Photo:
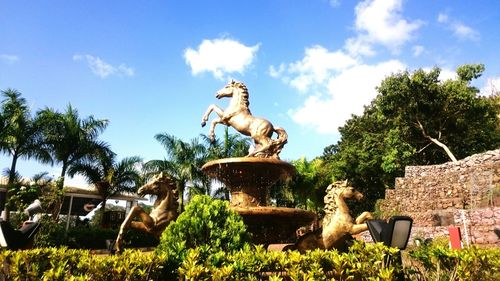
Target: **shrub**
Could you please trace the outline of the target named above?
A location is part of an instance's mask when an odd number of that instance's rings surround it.
[[[209,258],[204,259],[199,249],[192,249],[188,250],[186,258],[182,263],[179,269],[179,275],[182,280],[261,280],[265,279],[276,280],[394,280],[397,274],[401,272],[401,268],[397,267],[386,262],[388,256],[394,257],[399,250],[392,248],[388,248],[380,244],[365,244],[357,241],[350,249],[349,253],[341,253],[335,250],[328,251],[320,250],[310,251],[303,255],[296,251],[278,252],[268,252],[261,246],[246,246],[241,250],[231,253],[220,252],[212,254]]]
[[[242,248],[248,242],[250,238],[242,219],[240,216],[229,208],[229,201],[215,200],[205,195],[196,195],[186,207],[185,211],[173,222],[167,228],[162,235],[158,247],[155,249],[157,254],[166,253],[168,258],[167,269],[175,271],[185,258],[187,254],[188,249],[198,248],[201,258],[205,258],[212,253],[216,253],[220,251],[231,252]]]
[[[67,235],[66,232],[64,223],[58,223],[49,217],[43,217],[41,223],[41,230],[35,235],[34,244],[37,247],[50,247],[65,246],[74,249],[104,249],[107,247],[106,240],[112,240],[116,239],[118,233],[118,229],[109,229],[98,227],[85,227],[79,226],[69,228]],[[125,233],[124,239],[126,247],[154,247],[158,245],[158,240],[153,236],[139,230],[131,229]]]
[[[65,248],[44,248],[39,249],[20,251],[5,251],[0,254],[0,280],[104,280],[163,280],[161,277],[161,265],[163,261],[161,257],[153,255],[144,254],[138,251],[126,250],[123,255],[117,256],[101,256],[93,255],[87,250],[73,250]]]
[[[277,252],[268,252],[261,246],[251,246],[247,244],[240,250],[229,252],[219,251],[213,252],[206,257],[202,247],[187,249],[185,259],[181,262],[177,273],[173,275],[171,271],[164,270],[169,258],[167,253],[145,253],[135,250],[127,250],[121,255],[94,255],[90,250],[75,250],[64,248],[44,248],[20,251],[0,251],[0,280],[143,280],[396,280],[403,269],[386,261],[398,254],[398,249],[384,247],[381,243],[368,245],[357,241],[346,254],[334,250],[328,251],[316,250],[301,254],[297,251]],[[416,249],[410,253],[413,271],[405,268],[406,280],[500,280],[500,249],[490,249],[470,248],[459,251],[438,247]],[[414,266],[427,261],[426,268],[421,264],[419,268]]]
[[[407,266],[406,274],[409,279],[414,280],[500,280],[500,249],[492,249],[472,247],[459,250],[450,249],[446,246],[439,245],[435,246],[431,245],[425,245],[409,252],[410,260]]]

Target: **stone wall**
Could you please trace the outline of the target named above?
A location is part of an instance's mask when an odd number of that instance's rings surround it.
[[[450,162],[440,165],[418,166],[410,166],[405,168],[405,177],[396,179],[395,189],[386,190],[385,199],[380,202],[380,209],[386,216],[397,215],[408,215],[414,219],[413,235],[428,238],[434,237],[436,233],[447,233],[447,226],[454,225],[461,227],[462,237],[465,241],[466,235],[464,228],[468,230],[467,234],[471,243],[500,246],[499,236],[495,233],[500,232],[500,149],[471,156],[454,163]]]

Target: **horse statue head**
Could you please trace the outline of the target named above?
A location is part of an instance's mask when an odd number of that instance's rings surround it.
[[[142,186],[138,189],[137,193],[142,196],[147,194],[154,195],[161,197],[163,197],[168,194],[172,194],[175,196],[177,195],[177,191],[175,181],[167,175],[160,173],[152,178],[149,182]]]
[[[347,180],[343,181],[336,181],[329,185],[326,189],[326,194],[324,198],[325,207],[324,209],[326,216],[334,213],[337,209],[339,200],[342,200],[342,202],[346,199],[353,199],[358,201],[363,200],[364,196],[361,192],[357,191],[354,187],[350,186]]]

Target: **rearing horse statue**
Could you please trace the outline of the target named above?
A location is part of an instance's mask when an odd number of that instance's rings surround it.
[[[134,206],[126,217],[121,226],[115,243],[117,253],[121,253],[123,249],[122,245],[124,232],[130,228],[138,229],[153,235],[154,236],[159,239],[162,233],[168,225],[171,222],[177,218],[178,214],[178,207],[176,185],[172,179],[162,173],[154,177],[150,182],[139,188],[137,194],[142,195],[149,194],[157,196],[150,214],[148,214],[139,206]],[[137,216],[142,221],[133,221]]]
[[[255,145],[255,149],[246,156],[249,157],[256,157],[275,158],[279,159],[279,154],[284,146],[287,142],[287,134],[285,130],[279,127],[275,127],[267,120],[263,118],[255,117],[251,114],[249,107],[248,92],[247,88],[242,82],[231,81],[223,88],[216,92],[216,98],[220,99],[224,97],[232,97],[228,107],[224,110],[214,104],[210,105],[202,118],[201,126],[204,127],[212,111],[213,111],[219,116],[211,122],[209,134],[209,138],[213,141],[215,137],[214,131],[217,124],[223,124],[234,128],[243,135],[250,136],[254,141]],[[278,135],[278,139],[272,139],[272,136],[275,131]]]
[[[323,249],[330,249],[335,248],[339,250],[346,251],[348,247],[347,241],[352,239],[352,235],[358,234],[369,229],[365,221],[372,218],[371,212],[364,212],[354,220],[351,216],[347,205],[345,199],[354,199],[358,201],[363,200],[363,194],[348,185],[347,181],[338,181],[329,185],[326,190],[326,194],[324,198],[325,206],[325,216],[322,221],[322,227],[313,232],[308,233],[298,239],[295,248],[301,252],[318,248]]]

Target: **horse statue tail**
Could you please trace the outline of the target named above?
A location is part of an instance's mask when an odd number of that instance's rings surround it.
[[[278,135],[278,138],[274,140],[273,139],[274,154],[277,157],[286,143],[287,143],[288,136],[286,132],[283,128],[279,127],[274,127],[274,133],[275,131]]]

